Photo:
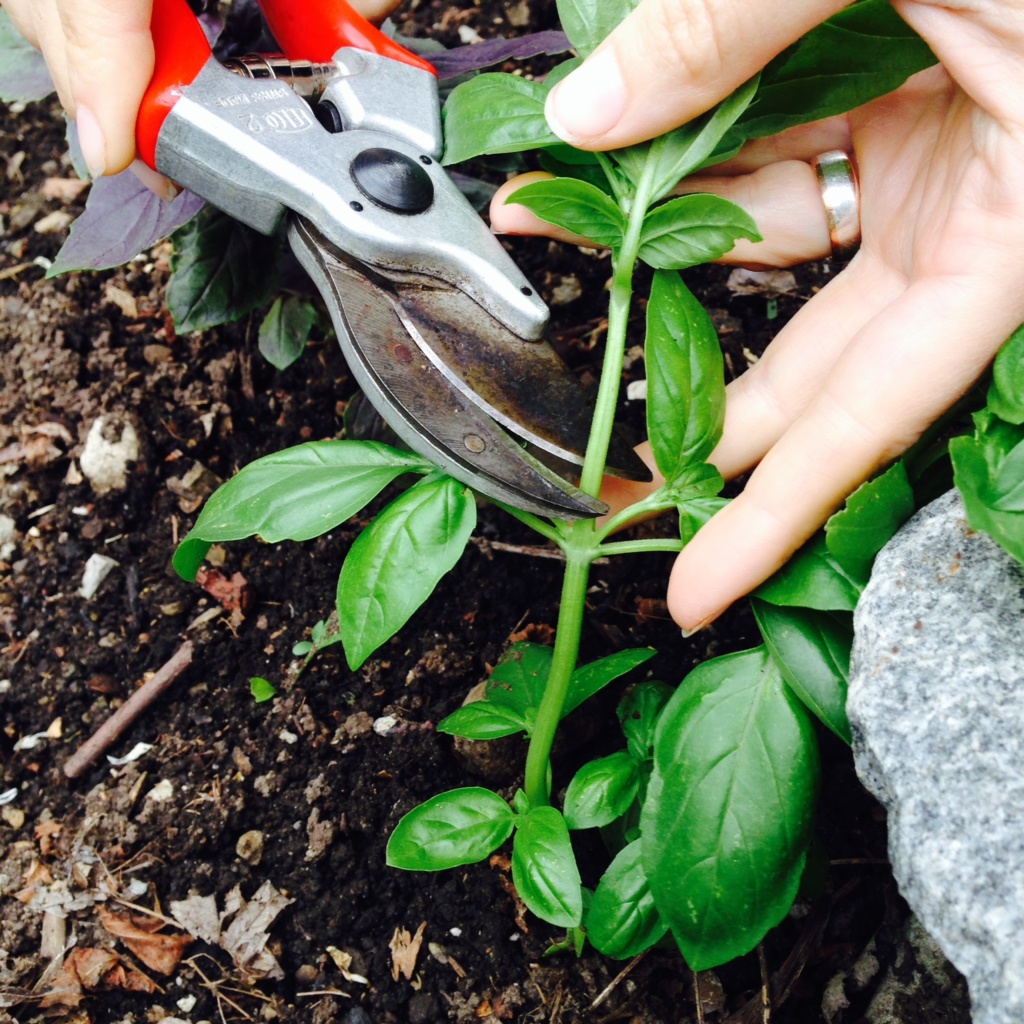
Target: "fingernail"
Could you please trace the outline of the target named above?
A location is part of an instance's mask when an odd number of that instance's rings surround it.
[[[681,629],[681,636],[685,639],[690,638],[705,628],[706,627],[702,624],[690,629]]]
[[[545,113],[550,129],[567,143],[576,144],[597,139],[616,125],[624,112],[626,101],[625,89],[615,53],[610,47],[593,55],[551,90],[546,102]]]
[[[97,178],[103,175],[106,170],[105,140],[103,132],[97,119],[87,107],[78,105],[76,120],[80,148],[87,167],[91,176]]]
[[[171,201],[176,198],[180,191],[172,182],[163,175],[151,168],[138,157],[128,166],[133,174],[148,188],[163,201]]]

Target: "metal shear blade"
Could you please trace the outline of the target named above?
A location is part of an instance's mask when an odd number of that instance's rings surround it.
[[[550,470],[520,442],[510,436],[462,387],[458,387],[415,340],[423,335],[396,292],[333,249],[311,225],[301,218],[292,218],[287,233],[294,252],[327,301],[343,352],[360,386],[403,441],[448,472],[491,497],[536,514],[566,519],[598,516],[608,509],[603,503],[587,495]]]

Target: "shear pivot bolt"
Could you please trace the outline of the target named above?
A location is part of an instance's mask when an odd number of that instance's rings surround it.
[[[351,163],[351,175],[360,192],[377,205],[393,212],[407,214],[421,213],[431,206],[434,195],[434,186],[429,174],[418,162],[401,153],[381,147],[372,147],[361,152]]]
[[[467,450],[475,454],[480,454],[486,449],[486,442],[478,435],[470,433],[464,436],[464,444]]]

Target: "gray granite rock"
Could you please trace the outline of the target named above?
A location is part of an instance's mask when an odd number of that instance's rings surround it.
[[[855,638],[848,705],[858,774],[888,810],[889,854],[902,893],[931,935],[969,982],[974,1024],[1020,1024],[1024,1019],[1024,770],[1024,570],[987,537],[969,529],[959,495],[952,491],[917,514],[880,554],[855,616]]]

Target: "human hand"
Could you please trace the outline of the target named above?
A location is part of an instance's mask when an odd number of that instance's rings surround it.
[[[3,6],[20,32],[43,53],[63,107],[77,123],[79,142],[91,175],[115,174],[129,165],[159,195],[175,194],[165,178],[135,159],[135,126],[141,101],[153,73],[154,55],[150,26],[153,0],[4,0]],[[380,22],[396,6],[397,0],[353,0],[352,6],[370,20]]]
[[[727,478],[757,465],[741,495],[705,525],[677,559],[669,585],[669,607],[684,630],[700,629],[778,568],[825,520],[857,485],[906,448],[971,385],[1024,315],[1024,119],[1016,104],[1024,85],[1024,1],[949,7],[922,0],[894,0],[898,11],[927,41],[943,64],[920,74],[896,92],[847,115],[753,143],[714,176],[685,184],[728,197],[752,213],[766,241],[734,250],[729,260],[775,266],[828,255],[829,244],[818,184],[805,161],[824,150],[838,148],[853,152],[860,174],[862,245],[856,257],[783,328],[757,365],[729,386],[724,436],[711,458]],[[553,129],[585,139],[588,149],[622,145],[688,120],[754,73],[773,53],[842,4],[804,1],[781,10],[770,0],[645,1],[589,61],[553,91],[549,109]],[[500,205],[516,182],[497,197],[491,216],[498,230],[553,233],[521,207]],[[624,83],[621,90],[572,82],[593,62],[600,62],[600,80]],[[607,496],[621,505],[623,485],[616,481]],[[657,62],[666,69],[660,77],[649,69]]]

